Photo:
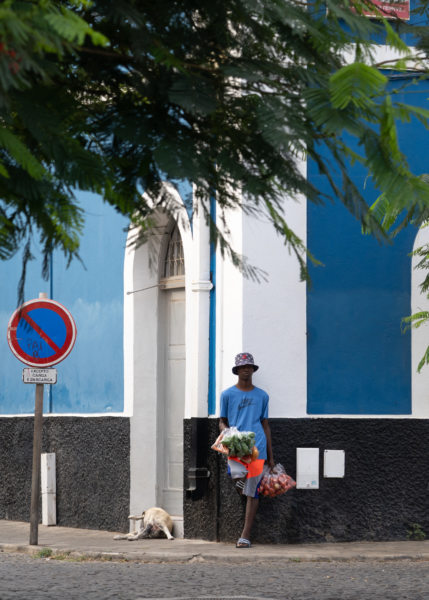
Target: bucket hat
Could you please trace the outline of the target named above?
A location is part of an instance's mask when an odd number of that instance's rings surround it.
[[[238,367],[244,366],[246,365],[250,365],[252,366],[254,371],[257,371],[259,368],[259,366],[254,364],[254,359],[252,354],[248,353],[240,353],[236,355],[235,360],[235,365],[232,369],[232,371],[236,376],[238,373]]]

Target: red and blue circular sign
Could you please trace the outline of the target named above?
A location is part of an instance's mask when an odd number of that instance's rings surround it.
[[[24,303],[14,312],[9,322],[7,333],[8,344],[14,355],[25,364],[35,367],[46,367],[54,365],[65,359],[73,348],[76,338],[76,325],[69,311],[62,305],[54,300],[46,299],[35,299]]]

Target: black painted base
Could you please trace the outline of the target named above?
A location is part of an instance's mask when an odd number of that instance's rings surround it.
[[[129,419],[109,417],[94,418],[66,417],[44,417],[42,452],[56,452],[57,524],[63,526],[114,531],[128,531],[130,476],[129,458],[130,446]],[[33,434],[33,417],[0,418],[0,519],[29,521],[30,511]]]
[[[368,540],[398,540],[405,539],[420,529],[429,535],[429,421],[410,419],[367,419],[311,418],[305,419],[270,419],[275,461],[283,464],[289,474],[296,478],[296,447],[318,447],[320,451],[320,490],[291,490],[283,496],[273,499],[262,498],[252,534],[253,541],[264,543],[289,543]],[[217,435],[217,419],[198,419],[206,437],[205,441],[200,440],[199,467],[207,466],[210,471],[210,479],[204,493],[184,492],[185,537],[225,541],[237,540],[243,524],[243,505],[226,474],[225,459],[209,448]],[[323,478],[323,453],[324,449],[340,449],[345,451],[346,470],[344,479]],[[190,441],[191,420],[185,420],[185,472],[191,461],[193,450]]]

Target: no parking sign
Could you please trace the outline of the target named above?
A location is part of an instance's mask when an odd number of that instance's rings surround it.
[[[60,362],[68,356],[74,345],[76,338],[76,328],[73,318],[67,309],[58,302],[45,298],[42,293],[38,299],[31,300],[21,305],[13,314],[8,324],[7,335],[8,344],[12,352],[19,360],[33,368],[23,370],[23,383],[34,383],[36,387],[33,444],[32,488],[31,493],[30,522],[30,545],[38,545],[38,538],[39,499],[40,491],[40,470],[42,439],[43,395],[44,384],[56,384],[56,370],[47,368]]]
[[[9,322],[7,333],[8,344],[12,352],[22,362],[33,367],[47,367],[57,364],[66,358],[73,348],[76,338],[76,328],[75,323],[69,311],[62,305],[54,300],[46,299],[35,299],[24,303],[14,312]]]

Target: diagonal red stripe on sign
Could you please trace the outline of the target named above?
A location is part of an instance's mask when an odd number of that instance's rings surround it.
[[[61,350],[55,343],[40,327],[26,312],[22,317],[39,335],[56,353],[59,353]]]

